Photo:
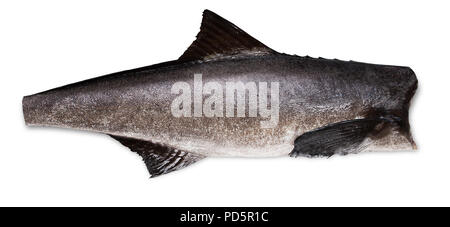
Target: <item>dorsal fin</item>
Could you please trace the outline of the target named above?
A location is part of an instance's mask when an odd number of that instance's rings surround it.
[[[200,30],[195,41],[190,46],[179,59],[187,61],[196,60],[212,59],[216,57],[240,54],[273,54],[278,52],[271,49],[242,30],[235,25],[211,11],[205,10],[203,13],[203,17]]]

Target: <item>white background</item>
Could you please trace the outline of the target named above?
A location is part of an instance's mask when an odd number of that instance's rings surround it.
[[[449,112],[450,72],[449,68],[450,18],[448,1],[379,1],[311,1],[307,2],[257,1],[179,1],[32,1],[9,0],[0,2],[0,90],[1,94],[0,193],[0,206],[261,206],[383,206],[450,205],[450,187]],[[258,39],[279,52],[375,63],[410,66],[417,73],[419,88],[410,111],[413,134],[420,149],[416,152],[370,153],[325,159],[293,159],[288,157],[259,159],[233,158],[208,158],[188,168],[151,180],[142,159],[106,135],[50,128],[31,128],[25,126],[21,108],[22,97],[62,85],[109,73],[175,59],[179,57],[193,40],[199,29],[203,9],[212,10],[236,24]]]

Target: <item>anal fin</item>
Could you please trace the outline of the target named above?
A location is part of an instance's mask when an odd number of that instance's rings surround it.
[[[127,147],[132,151],[138,153],[143,159],[151,176],[154,177],[174,171],[188,166],[206,157],[201,155],[200,155],[176,149],[158,144],[147,141],[125,137],[110,135],[113,138],[118,141],[122,144]]]
[[[304,133],[295,140],[294,144],[294,148],[289,155],[293,157],[301,156],[314,157],[320,156],[329,157],[335,154],[344,154],[355,153],[364,148],[363,143],[366,138],[372,134],[378,134],[384,127],[384,120],[377,118],[372,119],[358,119],[339,122],[327,125],[323,127]]]

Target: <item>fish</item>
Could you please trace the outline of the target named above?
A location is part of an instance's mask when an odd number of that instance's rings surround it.
[[[411,133],[409,119],[409,106],[419,83],[412,69],[405,66],[382,65],[332,59],[292,55],[277,52],[256,39],[229,21],[209,10],[204,10],[200,31],[188,49],[176,60],[110,74],[82,81],[23,97],[22,104],[25,123],[30,126],[68,128],[106,134],[142,157],[152,178],[181,169],[208,157],[273,157],[280,156],[303,157],[326,157],[372,151],[410,151],[418,149]]]

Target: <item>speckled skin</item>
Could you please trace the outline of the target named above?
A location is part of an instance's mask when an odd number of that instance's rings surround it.
[[[387,66],[277,54],[226,57],[205,61],[173,62],[117,73],[69,85],[23,98],[23,108],[25,120],[28,125],[41,126],[51,126],[84,130],[140,139],[207,156],[235,156],[258,157],[286,155],[292,150],[294,140],[303,133],[331,123],[366,117],[374,110],[381,110],[396,114],[407,119],[409,102],[417,86],[417,80],[412,70],[406,67]],[[280,103],[279,122],[276,128],[264,129],[260,127],[261,117],[227,118],[188,117],[174,118],[170,111],[170,104],[177,95],[171,94],[170,89],[175,82],[184,81],[192,84],[195,73],[203,73],[203,83],[215,81],[225,85],[226,81],[259,82],[280,82]],[[400,150],[411,149],[415,147],[409,133],[401,133],[393,130],[382,138],[370,141],[367,150]]]

